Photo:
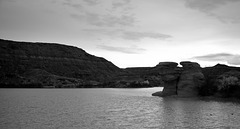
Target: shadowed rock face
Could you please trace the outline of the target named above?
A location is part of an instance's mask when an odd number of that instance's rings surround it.
[[[180,65],[182,65],[184,70],[187,70],[191,69],[200,70],[201,68],[199,64],[195,62],[186,61],[182,61],[181,63],[180,61]]]
[[[160,62],[156,67],[159,71],[159,73],[164,83],[163,82],[164,87],[163,92],[162,90],[161,96],[165,96],[176,95],[177,93],[177,87],[178,79],[180,75],[179,69],[177,67],[178,64],[174,62]]]
[[[5,40],[0,40],[0,78],[7,78],[13,76],[22,76],[24,72],[28,71],[32,69],[40,69],[48,72],[54,75],[63,76],[65,77],[76,78],[84,80],[92,80],[101,81],[111,77],[117,72],[122,71],[118,67],[113,64],[105,59],[91,55],[87,53],[83,50],[79,48],[70,46],[57,44],[37,43],[18,42]]]
[[[194,62],[183,62],[179,63],[183,66],[183,70],[180,76],[179,81],[177,85],[178,91],[178,96],[186,97],[197,96],[198,94],[198,88],[202,86],[205,82],[205,79],[203,73],[201,72],[201,68],[199,64]]]
[[[161,93],[159,92],[152,94],[155,96],[160,96],[164,97],[165,96],[169,96],[176,95],[182,97],[188,97],[197,96],[198,94],[198,87],[201,87],[204,83],[205,81],[204,76],[201,71],[201,68],[199,64],[194,62],[183,62],[179,63],[184,67],[181,68],[177,67],[177,63],[173,62],[162,62],[156,67],[159,67],[160,72],[159,73],[162,77],[163,82],[164,80],[164,88],[162,92]]]
[[[174,62],[161,62],[155,67],[158,68],[163,69],[167,68],[165,69],[169,69],[173,68],[173,69],[177,67],[178,63]]]

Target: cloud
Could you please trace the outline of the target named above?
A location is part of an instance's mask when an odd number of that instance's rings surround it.
[[[112,4],[113,8],[116,8],[114,9],[119,8],[120,8],[125,6],[129,4],[131,1],[132,0],[118,0],[116,1],[114,0]]]
[[[83,22],[88,24],[100,27],[105,27],[126,26],[133,26],[135,22],[135,20],[134,16],[130,15],[126,15],[116,16],[108,14],[106,15],[99,14],[95,13],[86,12],[83,14],[71,14],[71,17],[78,20],[79,22]]]
[[[62,5],[63,3],[63,5],[71,7],[77,9],[83,9],[83,6],[79,3],[74,3],[70,0],[67,0],[63,1]]]
[[[113,46],[101,45],[96,46],[101,49],[107,50],[110,51],[119,52],[127,54],[139,54],[145,51],[146,51],[146,49],[140,48],[136,47],[138,46],[126,47],[117,47]]]
[[[17,2],[17,0],[6,0],[8,1],[4,0],[0,0],[0,3],[5,2]]]
[[[134,16],[130,15],[122,15],[119,17],[118,17],[111,15],[103,15],[102,18],[101,25],[116,26],[116,25],[127,26],[133,26],[135,22],[135,20]]]
[[[168,38],[169,38],[173,37],[170,35],[158,33],[150,32],[145,32],[131,31],[119,29],[113,29],[109,30],[105,29],[85,29],[81,30],[84,31],[88,33],[104,35],[109,36],[115,38],[121,38],[126,40],[130,40],[137,41],[142,39],[147,38],[157,39],[164,40]]]
[[[199,10],[203,12],[207,12],[206,13],[219,7],[220,6],[224,5],[229,2],[239,1],[237,0],[186,0],[186,6],[190,8]]]
[[[235,2],[240,2],[239,0],[185,0],[185,4],[187,8],[188,7],[192,9],[198,10],[208,15],[209,16],[214,17],[222,22],[226,23],[230,22],[231,23],[235,23],[240,22],[240,20],[238,16],[234,14],[230,11],[228,10],[233,10],[233,8],[227,9],[223,9],[224,11],[224,13],[219,11],[220,12],[216,11],[216,10],[227,5],[228,4]],[[240,7],[234,7],[238,12]]]
[[[218,53],[214,54],[210,54],[201,56],[196,56],[191,59],[195,59],[203,61],[221,61],[229,63],[227,64],[236,65],[240,65],[240,55],[236,54],[222,53]]]
[[[75,19],[79,21],[80,22],[87,23],[87,24],[99,26],[100,25],[104,23],[101,23],[100,16],[98,14],[92,13],[85,13],[83,14],[71,14],[70,16]]]
[[[133,40],[140,40],[144,38],[148,38],[159,39],[164,39],[162,40],[169,38],[173,37],[172,36],[164,34],[149,32],[140,32],[128,31],[124,31],[123,33],[123,37],[124,39]]]
[[[79,1],[73,0],[62,0],[64,1],[60,3],[64,6],[66,6],[70,8],[78,9],[79,10],[73,12],[69,12],[70,17],[71,17],[79,22],[94,26],[101,27],[127,27],[132,26],[136,23],[136,19],[134,14],[131,10],[130,0],[113,0],[109,1],[103,0],[83,0]]]
[[[93,6],[99,4],[99,0],[83,0],[84,2],[91,6]]]

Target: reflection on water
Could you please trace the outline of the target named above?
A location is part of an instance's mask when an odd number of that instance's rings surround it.
[[[151,94],[159,90],[158,89],[150,88],[149,89],[144,88],[140,89],[0,89],[0,129],[25,128],[50,129],[54,128],[87,129],[140,129],[144,128],[148,129],[171,128],[240,128],[240,107],[239,103],[219,101],[208,101],[195,98],[196,99],[178,98],[168,98],[152,97]]]
[[[198,100],[200,99],[172,99],[168,98],[170,99],[163,99],[162,103],[163,105],[161,109],[160,114],[163,115],[163,120],[165,124],[164,126],[174,128],[179,127],[179,128],[183,127],[188,128],[225,128],[229,127],[234,128],[232,127],[239,128],[240,126],[239,122],[240,118],[239,109],[240,109],[239,104],[229,102],[229,103],[224,102],[210,101],[209,102]]]

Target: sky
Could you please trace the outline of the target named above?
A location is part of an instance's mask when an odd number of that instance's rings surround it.
[[[90,54],[105,58],[121,68],[132,67],[149,67],[156,66],[159,62],[170,61],[176,62],[185,61],[193,61],[197,62],[203,67],[215,65],[219,63],[235,66],[240,66],[240,0],[0,0],[0,38],[4,39],[20,41],[38,42],[57,43],[75,46],[83,49]]]

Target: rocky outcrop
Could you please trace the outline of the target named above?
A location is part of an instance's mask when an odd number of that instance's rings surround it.
[[[203,73],[201,72],[201,68],[199,64],[194,62],[180,62],[180,63],[183,67],[182,66],[183,70],[181,73],[177,86],[178,91],[177,94],[178,96],[185,97],[198,96],[198,89],[204,85],[205,81],[205,79]]]
[[[3,80],[8,80],[13,77],[22,76],[27,71],[35,69],[39,69],[47,72],[53,75],[64,77],[81,79],[82,80],[103,81],[107,80],[112,77],[117,73],[122,72],[119,68],[110,62],[103,58],[94,56],[89,54],[83,50],[79,48],[71,46],[49,43],[37,43],[19,42],[4,40],[0,40],[0,79],[2,84],[4,84]]]
[[[161,77],[163,82],[164,88],[161,94],[158,95],[163,96],[167,96],[176,95],[177,93],[177,89],[178,79],[180,75],[179,68],[177,68],[177,66],[178,64],[174,62],[160,62],[156,67],[156,68],[159,72],[159,74]]]
[[[156,68],[163,69],[164,71],[165,67],[167,69],[173,69],[177,67],[178,63],[174,62],[160,62],[156,67]],[[162,71],[161,70],[161,72],[162,72]]]
[[[183,67],[181,68],[176,66],[178,65],[178,64],[174,62],[160,62],[159,65],[156,66],[158,69],[164,83],[163,84],[164,88],[162,92],[157,92],[151,95],[156,96],[160,96],[162,97],[175,95],[176,96],[183,97],[187,97],[198,96],[198,87],[200,87],[205,84],[204,83],[205,81],[204,76],[201,71],[201,68],[199,64],[194,62],[185,61],[180,63]]]

